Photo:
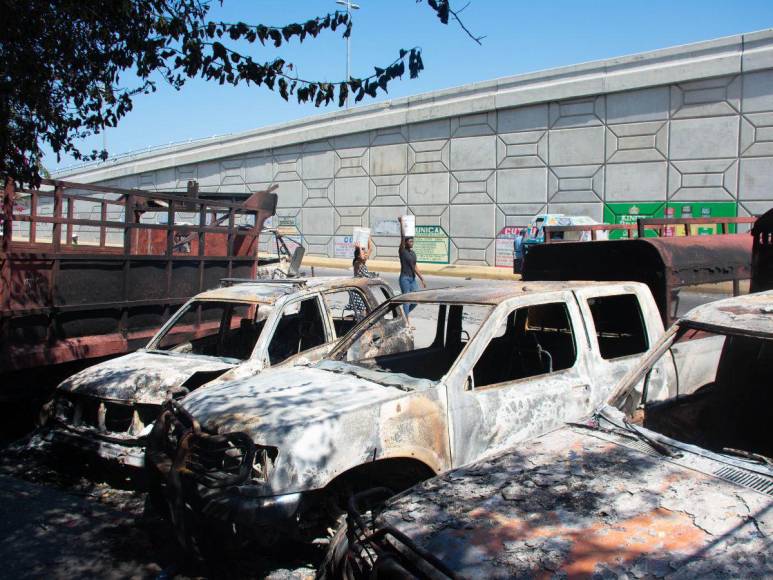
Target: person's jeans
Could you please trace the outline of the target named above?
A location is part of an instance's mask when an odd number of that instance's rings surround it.
[[[404,275],[399,275],[399,283],[400,289],[403,294],[419,290],[419,285],[416,277],[411,277]],[[404,304],[403,306],[406,317],[416,306],[416,304]]]

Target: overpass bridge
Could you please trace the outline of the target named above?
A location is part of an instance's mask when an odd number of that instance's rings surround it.
[[[414,213],[423,236],[422,257],[428,261],[502,266],[496,247],[507,248],[506,227],[524,225],[532,215],[545,211],[588,215],[600,221],[623,223],[639,217],[702,217],[759,215],[773,206],[773,29],[644,53],[494,80],[340,111],[232,135],[152,150],[56,174],[57,178],[118,187],[184,191],[189,180],[196,180],[203,192],[263,190],[273,183],[279,184],[276,225],[302,238],[310,254],[332,257],[351,257],[350,235],[354,226],[371,227],[379,258],[396,256],[398,214]]]

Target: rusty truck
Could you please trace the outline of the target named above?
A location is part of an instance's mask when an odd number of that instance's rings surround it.
[[[204,194],[194,190],[176,194],[47,180],[43,180],[40,189],[20,189],[8,180],[2,193],[2,224],[0,240],[0,374],[2,378],[1,399],[27,398],[44,383],[52,387],[61,379],[88,364],[133,350],[147,343],[165,321],[193,295],[216,286],[222,277],[254,278],[258,264],[257,245],[263,223],[274,214],[278,195],[269,191],[241,194]]]

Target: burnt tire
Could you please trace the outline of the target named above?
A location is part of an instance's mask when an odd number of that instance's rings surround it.
[[[349,558],[349,540],[347,534],[347,526],[345,516],[340,516],[336,530],[331,538],[328,550],[319,568],[316,576],[317,580],[349,580],[363,578],[367,576],[353,560]]]

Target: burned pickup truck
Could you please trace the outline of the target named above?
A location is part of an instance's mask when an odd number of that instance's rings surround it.
[[[334,522],[350,493],[383,485],[396,492],[436,474],[506,448],[584,416],[603,401],[612,385],[634,366],[663,332],[660,316],[648,288],[638,283],[485,283],[475,288],[447,288],[404,294],[390,300],[362,322],[321,361],[306,367],[286,367],[192,393],[180,401],[170,402],[157,421],[148,443],[148,463],[161,482],[180,540],[192,549],[226,538],[235,542],[253,539],[267,543],[281,535],[310,540]],[[416,303],[410,317],[415,330],[405,327],[403,308]]]
[[[161,328],[144,349],[85,369],[61,383],[46,410],[50,416],[44,440],[91,452],[100,457],[135,467],[143,467],[145,439],[167,396],[179,397],[206,386],[255,375],[267,368],[294,361],[319,359],[366,314],[393,295],[390,287],[380,279],[322,277],[318,278],[251,281],[225,279],[223,287],[199,294],[189,301]]]
[[[351,503],[347,526],[337,532],[324,571],[327,577],[509,578],[513,577],[760,578],[773,576],[773,390],[773,291],[719,301],[693,309],[664,335],[638,367],[629,372],[594,414],[488,460],[479,462],[426,482],[388,503],[373,524],[360,515],[356,497]]]

